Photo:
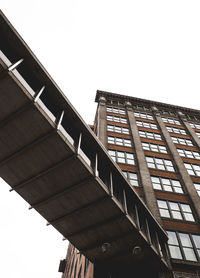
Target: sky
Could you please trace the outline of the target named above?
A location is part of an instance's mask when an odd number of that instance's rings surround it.
[[[96,108],[95,100],[96,89],[117,93],[199,109],[200,77],[200,1],[170,0],[166,1],[160,0],[83,0],[39,0],[17,0],[0,0],[1,9],[40,61],[86,122],[92,125]],[[46,227],[46,221],[33,210],[28,210],[28,204],[19,196],[15,192],[9,193],[9,186],[0,180],[0,217],[1,221],[0,240],[0,276],[6,278],[28,278],[40,277],[57,278],[62,276],[57,272],[60,259],[66,256],[67,242],[62,240],[62,236],[50,226]]]

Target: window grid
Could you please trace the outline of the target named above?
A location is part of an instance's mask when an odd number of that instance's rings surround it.
[[[173,202],[169,201],[161,200],[157,200],[158,205],[161,217],[169,218],[178,220],[182,220],[191,222],[195,222],[190,205],[186,204]]]
[[[122,171],[126,178],[127,178],[131,185],[138,187],[139,185],[138,179],[138,175],[135,173],[127,171]]]
[[[165,115],[173,116],[177,116],[176,115],[174,112],[170,111],[167,111],[163,110],[160,112]]]
[[[171,138],[173,142],[173,143],[178,144],[190,146],[194,146],[193,145],[192,141],[184,138],[172,137]]]
[[[133,108],[135,109],[147,111],[150,111],[150,108],[142,105],[137,105],[133,104]]]
[[[151,179],[153,187],[156,190],[160,190],[170,192],[180,193],[182,194],[184,193],[182,187],[180,183],[180,181],[171,179],[163,178],[161,177],[151,176]]]
[[[194,183],[194,185],[196,189],[199,196],[200,196],[200,184]]]
[[[167,231],[169,239],[168,241],[168,245],[170,253],[171,258],[176,259],[192,261],[200,261],[200,235],[191,234],[179,232],[169,231]]]
[[[108,150],[108,152],[113,160],[118,163],[128,164],[131,165],[135,165],[134,154],[132,153],[123,152],[114,150]]]
[[[196,134],[200,139],[200,133],[198,132],[196,132]]]
[[[181,123],[177,120],[168,118],[162,117],[163,122],[172,124],[181,125]]]
[[[116,132],[116,133],[129,134],[129,129],[124,127],[117,126],[111,125],[107,125],[107,131]]]
[[[146,157],[147,164],[149,168],[155,169],[168,171],[171,172],[175,172],[175,170],[171,161],[169,160],[164,159],[160,158],[150,157]]]
[[[180,129],[166,126],[168,127],[166,127],[169,133],[170,132],[180,134],[186,135],[186,131],[184,129]]]
[[[151,152],[156,152],[165,153],[166,155],[167,151],[167,150],[165,146],[155,144],[147,143],[142,142],[142,146],[144,150],[153,151]]]
[[[124,102],[112,100],[108,99],[107,102],[107,103],[115,105],[121,105],[122,106],[123,105],[124,107]]]
[[[150,139],[161,140],[162,140],[161,135],[156,133],[149,132],[143,131],[139,131],[140,138],[141,137]]]
[[[131,141],[132,140],[118,137],[114,137],[108,136],[108,143],[111,144],[123,146],[130,147],[132,146]]]
[[[117,108],[108,107],[106,108],[107,112],[110,112],[120,114],[125,115],[125,110]]]
[[[184,157],[194,159],[200,160],[200,153],[193,151],[186,150],[182,149],[177,149],[178,152],[181,157]]]
[[[156,124],[148,123],[149,122],[136,121],[137,126],[148,128],[154,129],[158,129]]]
[[[187,163],[184,163],[184,164],[189,175],[191,175],[200,176],[200,166],[198,165],[191,164]]]
[[[200,131],[200,124],[190,123],[190,125],[192,128],[199,129]]]
[[[124,123],[127,124],[127,119],[119,117],[112,116],[108,115],[107,118],[108,121],[112,121],[120,123]]]
[[[153,120],[153,116],[150,115],[145,113],[146,114],[138,112],[134,112],[134,116],[136,117],[140,117],[140,118]]]

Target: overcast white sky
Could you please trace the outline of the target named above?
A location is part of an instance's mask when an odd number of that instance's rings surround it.
[[[54,1],[48,0],[23,0],[0,0],[0,7],[5,14],[38,58],[72,103],[87,123],[93,123],[96,106],[94,102],[95,94],[97,89],[165,102],[199,109],[200,75],[200,1],[170,0],[137,0],[60,0]],[[28,278],[43,277],[54,278],[62,276],[57,271],[60,258],[65,255],[67,243],[62,241],[62,236],[52,228],[45,226],[46,222],[35,211],[28,211],[28,205],[14,192],[8,194],[9,186],[1,182],[0,193],[0,217],[1,221],[0,238],[0,276],[6,278]]]

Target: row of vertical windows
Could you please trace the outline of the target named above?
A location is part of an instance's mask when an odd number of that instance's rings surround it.
[[[133,153],[122,152],[120,151],[108,150],[108,151],[110,155],[114,161],[120,163],[124,163],[132,165],[135,165],[135,162]]]
[[[108,121],[112,121],[122,123],[126,123],[127,125],[127,119],[119,117],[112,116],[108,115],[107,118]]]
[[[131,141],[130,139],[121,138],[117,137],[114,137],[108,136],[108,142],[109,144],[113,144],[123,146],[130,147],[132,146]]]
[[[151,176],[151,180],[153,185],[153,188],[157,190],[161,190],[169,192],[182,193],[183,193],[183,190],[181,185],[179,181],[177,180],[170,179],[159,177]]]
[[[148,114],[141,113],[137,112],[134,112],[135,117],[139,117],[140,118],[153,120],[153,116],[152,116]]]
[[[184,129],[180,129],[166,126],[168,127],[166,127],[168,131],[168,132],[180,134],[186,135],[186,131]]]
[[[148,128],[154,129],[158,129],[156,124],[148,123],[149,122],[136,121],[137,126]]]
[[[136,173],[131,172],[127,171],[123,171],[123,173],[125,176],[129,181],[131,185],[135,186],[139,186],[138,179],[138,177]]]
[[[173,142],[173,143],[178,144],[190,146],[194,146],[193,145],[192,141],[187,139],[175,137],[171,137],[171,138]]]
[[[168,118],[162,117],[163,122],[172,124],[181,125],[179,121],[177,120]]]
[[[117,126],[111,125],[107,125],[107,131],[116,132],[116,133],[129,134],[129,129],[124,127]]]
[[[167,150],[165,146],[155,144],[147,143],[142,142],[142,146],[144,150],[146,150],[154,152],[167,153]]]
[[[149,168],[161,170],[165,170],[171,172],[175,172],[175,170],[171,161],[166,159],[151,157],[146,157],[147,164]]]
[[[200,153],[193,151],[186,150],[182,149],[177,149],[178,152],[181,157],[185,157],[189,158],[196,159],[200,160]]]
[[[139,131],[140,138],[141,137],[150,139],[161,140],[162,140],[161,135],[156,133],[149,132],[143,131]]]
[[[184,163],[185,166],[189,175],[191,175],[200,176],[200,166],[198,165],[191,164],[187,163]]]
[[[190,205],[186,204],[173,202],[169,201],[161,200],[157,200],[159,210],[161,217],[164,217],[173,219],[189,221],[193,222],[195,221],[191,210]]]
[[[110,112],[120,114],[125,115],[125,110],[117,108],[108,107],[106,108],[107,112]]]
[[[193,128],[200,129],[200,124],[189,123],[191,124],[189,125]]]
[[[178,232],[171,231],[167,231],[169,237],[168,244],[171,257],[171,258],[183,260],[194,261],[200,261],[200,235],[190,234]]]

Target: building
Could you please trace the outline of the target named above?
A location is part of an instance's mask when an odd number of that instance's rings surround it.
[[[170,272],[162,273],[161,277],[188,278],[200,278],[200,111],[191,109],[148,100],[100,91],[97,91],[95,100],[98,104],[95,120],[94,130],[100,140],[109,153],[112,158],[119,166],[133,188],[144,201],[162,227],[167,231],[169,237],[168,246],[171,268]],[[83,277],[87,278],[94,277],[93,272],[93,264],[88,262],[81,253],[70,244],[67,256],[67,266],[62,278],[74,277],[78,278]],[[139,268],[139,270],[133,272],[131,277],[143,277]],[[149,277],[158,277],[153,275],[149,273]],[[118,277],[113,275],[104,277]],[[128,277],[125,274],[119,277]]]

